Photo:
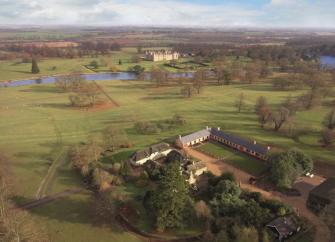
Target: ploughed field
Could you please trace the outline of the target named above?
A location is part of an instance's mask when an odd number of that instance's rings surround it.
[[[204,87],[201,94],[188,99],[180,95],[181,86],[158,87],[147,81],[105,81],[100,83],[105,90],[120,106],[107,109],[95,110],[80,110],[69,107],[68,93],[63,93],[53,85],[39,85],[0,89],[0,149],[10,154],[15,180],[15,199],[19,204],[34,199],[36,193],[52,162],[57,161],[57,166],[45,190],[46,194],[50,194],[68,189],[81,187],[81,177],[74,172],[66,160],[66,151],[69,145],[86,140],[88,135],[101,131],[108,126],[113,126],[125,130],[133,144],[132,148],[121,150],[116,159],[123,159],[133,151],[164,140],[172,141],[179,135],[187,134],[208,126],[220,126],[222,130],[228,131],[246,138],[254,139],[261,143],[280,148],[299,147],[315,159],[334,165],[333,150],[324,148],[319,144],[321,123],[329,108],[323,107],[297,113],[294,119],[295,123],[310,127],[313,131],[295,140],[287,137],[283,134],[275,132],[268,128],[264,130],[260,128],[254,110],[254,105],[258,97],[262,95],[267,97],[269,103],[275,108],[290,95],[295,96],[301,95],[303,91],[292,92],[278,91],[273,91],[270,85],[264,84],[245,85],[211,86]],[[100,226],[93,226],[89,212],[90,195],[78,194],[39,208],[35,208],[32,212],[39,222],[44,223],[52,234],[53,241],[62,241],[66,238],[74,238],[70,241],[94,241],[94,234],[99,234],[99,241],[139,241],[134,235]],[[151,135],[139,135],[134,128],[134,122],[141,121],[153,121],[157,122],[171,118],[174,114],[181,114],[186,120],[186,125],[174,129]],[[248,106],[239,114],[234,106],[236,98],[243,91]],[[235,162],[251,170],[258,171],[252,164],[247,164],[247,160],[242,157]],[[127,192],[137,195],[137,189],[131,189]],[[232,151],[223,150],[223,155]],[[234,155],[231,160],[234,164]]]

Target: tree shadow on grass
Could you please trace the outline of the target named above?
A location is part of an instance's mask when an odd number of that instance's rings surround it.
[[[32,74],[31,71],[26,71],[25,71],[16,70],[11,72],[14,72],[27,74]]]
[[[111,88],[122,89],[146,89],[154,87],[154,85],[150,84],[136,84],[132,83],[132,85],[121,85],[111,84],[110,86]]]
[[[45,93],[63,93],[63,91],[59,89],[54,86],[47,86],[41,85],[43,86],[32,86],[29,88],[22,90],[20,91],[23,92],[28,92]]]
[[[82,177],[79,173],[79,172],[75,170],[71,167],[63,167],[65,166],[58,168],[57,173],[57,182],[68,187],[77,187],[81,185],[82,185]],[[66,164],[69,166],[70,166],[70,164]]]
[[[238,89],[250,91],[254,91],[271,92],[278,92],[278,90],[276,90],[269,85],[252,84],[248,84],[244,85],[240,85],[239,84]]]
[[[49,153],[28,152],[19,152],[14,155],[18,158],[29,158],[29,160],[36,160],[33,162],[20,162],[18,163],[21,167],[29,169],[36,168],[38,168],[45,165],[49,165],[49,164],[51,161],[52,160]]]
[[[12,63],[11,62],[10,66],[15,66],[23,64],[32,64],[30,63],[24,63],[20,61],[17,61]]]
[[[37,152],[29,151],[25,151],[23,152],[18,152],[14,155],[18,158],[36,158],[36,156],[41,156],[36,154],[38,154]]]
[[[16,166],[17,166],[24,169],[35,170],[36,168],[36,170],[47,167],[52,163],[49,161],[36,160],[33,162],[16,162]]]
[[[165,100],[177,99],[181,99],[185,98],[180,95],[161,95],[159,96],[149,96],[141,98],[143,100]]]
[[[46,104],[41,104],[41,107],[49,108],[58,109],[62,109],[73,110],[73,107],[66,103],[44,103]]]
[[[83,195],[72,195],[72,196],[60,198],[45,204],[43,204],[37,207],[29,209],[31,213],[51,220],[55,220],[61,222],[65,222],[75,224],[87,224],[96,227],[105,227],[110,228],[113,232],[118,233],[124,233],[124,230],[115,222],[108,224],[101,221],[96,216],[93,211],[93,205],[94,207],[93,199],[89,197],[83,197]],[[11,198],[13,202],[18,205],[23,205],[32,201],[21,196],[16,196]]]

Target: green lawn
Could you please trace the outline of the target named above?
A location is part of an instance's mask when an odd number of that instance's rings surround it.
[[[232,149],[223,145],[219,144],[215,142],[207,142],[196,148],[196,149],[207,154],[219,159],[222,159],[227,163],[232,165],[253,175],[257,176],[263,173],[268,167],[266,163],[259,160],[253,158],[247,155],[239,153],[239,152]]]
[[[42,76],[46,76],[60,74],[65,74],[71,72],[76,72],[89,73],[93,72],[83,67],[91,62],[95,58],[87,58],[65,59],[54,58],[52,59],[43,59],[38,61],[38,65],[40,70],[40,74],[31,74],[31,63],[21,63],[21,60],[7,61],[0,61],[0,81],[15,80],[26,79],[30,79]]]
[[[269,167],[267,163],[251,157],[247,155],[243,154],[237,154],[233,156],[228,158],[225,162],[234,166],[251,174],[251,175],[258,176],[265,172],[268,168]]]
[[[0,88],[0,149],[9,154],[14,175],[15,194],[17,201],[24,201],[33,199],[38,187],[50,165],[59,155],[60,147],[65,150],[72,144],[86,140],[89,134],[99,132],[110,125],[125,130],[134,146],[113,158],[117,160],[125,157],[132,151],[166,139],[173,140],[180,134],[187,134],[207,126],[218,126],[222,129],[250,139],[255,139],[261,143],[282,148],[299,147],[315,158],[335,165],[333,150],[328,150],[321,147],[318,142],[318,131],[322,128],[320,124],[329,107],[325,107],[298,113],[295,117],[295,121],[313,127],[313,132],[300,138],[299,142],[269,130],[264,130],[259,127],[253,106],[257,98],[261,95],[266,96],[270,104],[277,105],[289,95],[300,95],[302,91],[296,92],[288,92],[272,91],[270,85],[263,84],[253,85],[211,86],[204,88],[201,94],[189,99],[185,99],[180,96],[180,87],[163,87],[157,88],[149,82],[139,81],[106,81],[101,83],[105,89],[121,106],[98,112],[74,110],[68,107],[68,94],[55,89],[53,85],[39,85],[9,88]],[[89,201],[89,196],[79,195],[35,210],[33,215],[42,223],[46,223],[54,237],[54,241],[66,241],[62,238],[73,238],[73,242],[82,241],[91,241],[95,234],[101,234],[101,241],[109,241],[115,236],[113,241],[136,241],[131,235],[107,229],[94,227],[85,218]],[[170,119],[174,114],[180,114],[186,117],[187,125],[155,135],[138,135],[133,127],[135,121],[156,121]],[[48,188],[48,193],[52,193],[81,186],[81,178],[72,170],[71,165],[63,160]],[[245,95],[248,107],[240,113],[236,112],[234,105],[236,98],[242,91]],[[237,166],[250,170],[249,160],[242,156],[233,156],[230,162]],[[257,172],[257,166],[253,161],[252,172]],[[60,213],[60,219],[53,213]],[[224,155],[229,151],[223,150]]]
[[[222,145],[219,144],[215,142],[207,142],[197,147],[196,149],[202,152],[219,159],[224,159],[230,157],[234,155],[233,150],[229,150]]]

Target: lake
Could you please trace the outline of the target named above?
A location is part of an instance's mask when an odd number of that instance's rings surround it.
[[[329,68],[335,68],[335,57],[333,56],[321,56],[320,59],[320,63],[322,67]]]
[[[90,81],[94,80],[97,81],[121,80],[135,80],[137,79],[137,75],[135,73],[131,72],[119,72],[115,73],[103,73],[83,74],[81,75],[85,80]],[[30,85],[39,84],[43,83],[46,84],[54,83],[56,81],[57,77],[58,76],[46,76],[48,77],[44,77],[32,79],[28,79],[18,80],[6,82],[0,82],[0,87],[14,87]],[[193,77],[193,73],[189,73],[185,72],[186,73],[171,73],[168,75],[172,78],[178,78],[180,77],[189,78]],[[150,73],[146,73],[145,77],[146,79],[150,79]]]

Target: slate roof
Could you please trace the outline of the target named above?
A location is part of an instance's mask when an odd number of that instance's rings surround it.
[[[148,157],[153,153],[158,152],[163,152],[169,149],[171,149],[170,148],[169,144],[165,143],[161,143],[153,145],[148,148],[141,150],[136,151],[132,156],[132,158],[134,161],[138,161],[144,159]]]
[[[279,217],[277,218],[268,224],[267,223],[267,227],[271,227],[275,229],[279,233],[280,237],[284,238],[288,237],[291,233],[293,233],[297,231],[299,227],[294,220],[290,217]]]
[[[186,144],[198,139],[205,137],[210,135],[210,129],[205,129],[198,131],[194,133],[181,137],[180,140],[183,143],[181,144]]]
[[[173,149],[172,151],[168,153],[167,158],[168,161],[176,161],[183,162],[188,159],[187,158],[185,154],[181,151]]]
[[[253,144],[255,143],[231,134],[229,134],[220,130],[216,128],[207,128],[209,129],[204,129],[188,135],[181,137],[180,140],[182,144],[186,144],[198,139],[208,136],[211,134],[216,136],[221,137],[228,141],[229,141],[238,145],[240,145],[250,150],[262,155],[266,155],[268,151],[267,147],[264,146],[259,144]]]
[[[216,136],[221,137],[228,141],[229,141],[238,145],[240,145],[250,150],[260,154],[262,155],[266,155],[268,151],[267,147],[258,144],[254,144],[254,142],[252,142],[234,135],[230,134],[227,133],[217,129],[218,128],[212,128],[211,130],[211,134]]]
[[[331,197],[331,195],[335,195],[335,177],[331,177],[326,180],[318,186],[311,190],[310,194],[323,198],[329,200]]]
[[[132,156],[132,160],[137,161],[141,160],[150,156],[150,150],[148,149],[144,149],[146,150],[140,150],[135,152]]]
[[[151,145],[153,146],[149,147],[152,151],[152,153],[157,152],[163,152],[169,149],[170,149],[170,145],[166,143],[158,143],[160,144]]]

